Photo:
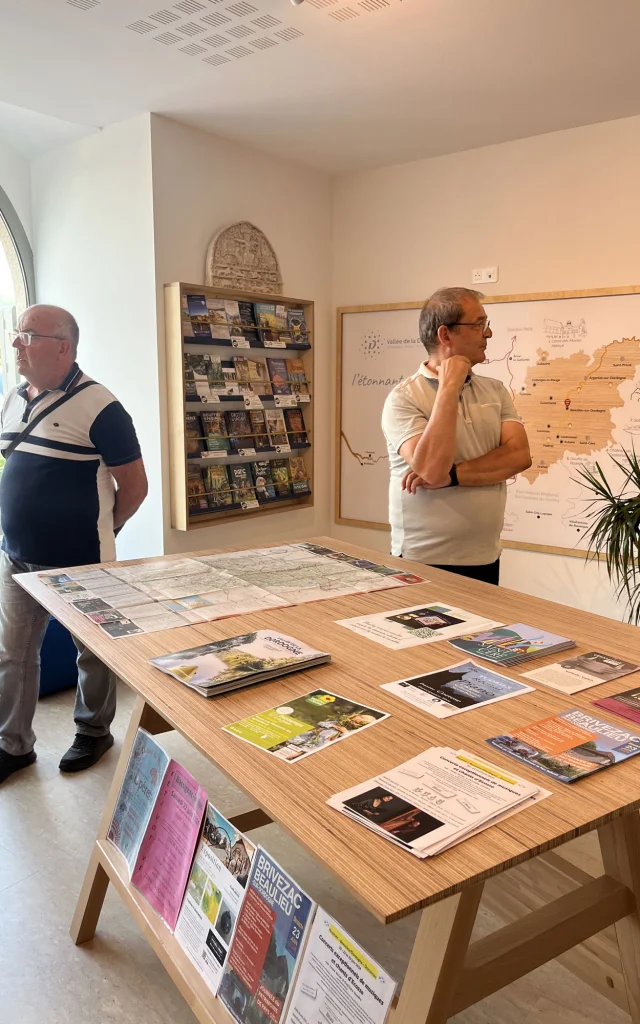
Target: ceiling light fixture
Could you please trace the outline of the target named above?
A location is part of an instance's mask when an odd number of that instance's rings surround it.
[[[293,5],[297,6],[304,2],[304,0],[290,0],[290,1]]]

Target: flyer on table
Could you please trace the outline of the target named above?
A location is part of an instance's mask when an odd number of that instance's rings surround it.
[[[395,982],[341,926],[319,906],[312,926],[286,1019],[287,1024],[384,1024],[396,987]]]
[[[176,938],[213,993],[217,992],[246,887],[255,847],[213,805],[208,804],[201,840],[196,853],[175,932]]]
[[[570,694],[610,681],[639,670],[640,666],[597,652],[588,652],[523,674],[524,677],[565,693]]]
[[[324,690],[317,690],[224,727],[225,731],[288,762],[296,761],[349,737],[389,717],[388,714]]]
[[[390,692],[411,704],[439,718],[446,718],[465,711],[533,691],[533,688],[483,667],[469,660],[436,671],[394,682],[383,684],[381,688]]]
[[[640,725],[640,689],[634,689],[621,692],[599,700],[593,701],[594,705],[602,708],[636,723]]]
[[[450,606],[442,602],[434,603],[393,610],[360,617],[337,620],[337,624],[344,626],[360,635],[375,641],[392,650],[397,650],[448,639],[469,633],[484,630],[497,625],[493,620],[489,620],[464,610]]]
[[[561,782],[570,783],[640,753],[640,737],[608,721],[597,718],[578,708],[574,708],[527,725],[510,734],[500,735],[487,740],[490,745]]]

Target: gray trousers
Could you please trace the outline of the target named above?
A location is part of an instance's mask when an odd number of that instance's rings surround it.
[[[0,749],[14,755],[29,753],[33,748],[36,740],[33,723],[39,693],[40,673],[40,652],[50,614],[14,580],[14,574],[42,570],[50,567],[15,562],[0,550]],[[78,682],[74,714],[77,733],[97,737],[107,735],[116,710],[116,679],[112,672],[78,640],[74,638],[78,653]]]

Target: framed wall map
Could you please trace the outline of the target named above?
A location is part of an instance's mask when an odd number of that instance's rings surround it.
[[[585,551],[586,512],[590,493],[576,478],[576,467],[599,463],[615,490],[623,486],[623,477],[611,459],[640,441],[640,287],[491,297],[484,300],[494,333],[487,349],[487,362],[475,368],[475,372],[500,379],[508,388],[529,435],[533,465],[509,484],[503,541],[505,546],[583,556]],[[425,355],[417,330],[421,302],[394,305],[347,307],[338,310],[338,399],[336,453],[336,523],[388,530],[388,456],[379,421],[386,396],[394,385],[416,370]]]

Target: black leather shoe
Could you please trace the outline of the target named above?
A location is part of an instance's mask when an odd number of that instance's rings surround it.
[[[0,784],[16,772],[34,763],[38,757],[34,751],[21,755],[12,755],[0,748]]]
[[[77,734],[72,745],[61,759],[59,766],[60,771],[68,773],[81,771],[89,768],[98,762],[103,755],[114,745],[114,737],[110,733],[105,736],[95,737],[82,734]]]

